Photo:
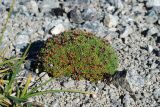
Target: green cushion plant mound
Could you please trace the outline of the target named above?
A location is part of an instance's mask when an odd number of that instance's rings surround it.
[[[54,77],[56,77],[67,76],[77,80],[82,79],[86,79],[90,81],[94,81],[95,82],[99,80],[103,80],[105,74],[114,74],[118,66],[118,59],[116,54],[114,50],[108,42],[102,39],[95,36],[94,34],[79,30],[74,30],[72,31],[67,31],[60,34],[51,38],[47,39],[43,48],[40,50],[39,59],[42,63],[40,67],[41,68],[45,71],[52,75]]]

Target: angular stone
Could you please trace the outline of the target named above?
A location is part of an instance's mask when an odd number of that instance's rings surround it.
[[[138,91],[140,91],[144,85],[145,82],[143,77],[138,74],[136,70],[130,70],[129,72],[128,70],[128,74],[127,72],[126,78],[133,92]]]
[[[146,6],[148,7],[159,6],[160,6],[160,0],[147,0]]]
[[[54,3],[53,0],[42,0],[44,1],[40,4],[39,8],[40,7],[41,12],[45,12],[50,11],[51,8],[58,8],[59,7],[59,3],[58,0],[54,0]]]
[[[64,24],[59,24],[57,25],[50,30],[50,33],[53,35],[61,34],[60,33],[65,31],[66,30],[64,26],[62,25]]]
[[[148,51],[150,54],[153,50],[153,47],[150,45],[148,45]]]
[[[121,38],[125,38],[126,37],[133,32],[133,29],[129,26],[127,26],[124,31],[120,36]]]
[[[31,1],[27,3],[27,7],[30,12],[33,13],[38,13],[38,6],[36,2],[32,0]]]
[[[77,24],[84,22],[84,19],[83,21],[82,16],[80,10],[79,10],[75,8],[76,9],[71,10],[69,13],[70,21],[74,22],[75,23],[79,23]]]
[[[118,23],[118,18],[119,20],[118,16],[110,15],[112,14],[107,14],[104,19],[104,25],[108,27],[116,27]]]
[[[88,8],[84,9],[84,11],[82,12],[82,16],[84,20],[90,20],[94,19],[97,14],[97,10],[94,8]]]
[[[123,9],[123,5],[122,0],[109,0],[110,3],[114,6],[119,9]]]
[[[29,43],[29,34],[25,31],[22,32],[19,32],[17,35],[16,39],[15,40],[15,44],[16,48],[22,49],[23,48],[28,45],[26,44]]]

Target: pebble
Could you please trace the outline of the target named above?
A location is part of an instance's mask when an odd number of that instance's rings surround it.
[[[54,3],[53,0],[43,0],[41,4],[39,6],[41,12],[43,13],[47,13],[48,12],[53,8],[58,8],[59,7],[59,3],[58,0],[54,0]]]
[[[148,32],[148,35],[153,35],[159,32],[159,30],[155,27],[151,27]]]
[[[18,33],[16,38],[15,39],[15,44],[16,48],[21,49],[25,47],[25,45],[26,47],[29,42],[30,38],[29,39],[29,34],[25,31],[23,31]]]
[[[147,23],[151,24],[157,22],[159,18],[158,17],[158,16],[154,10],[150,10],[148,13],[148,14],[145,19],[146,19]]]
[[[126,26],[125,30],[124,31],[120,36],[122,38],[129,37],[127,36],[133,32],[133,31],[131,27],[130,26]]]
[[[70,79],[70,80],[63,83],[64,87],[68,88],[67,89],[75,87],[75,81],[74,81]]]
[[[154,94],[154,96],[158,101],[160,97],[160,89],[159,88],[155,90],[153,94]]]
[[[160,6],[160,1],[158,0],[148,0],[146,4],[147,7]]]
[[[82,20],[82,15],[80,11],[81,10],[79,10],[75,8],[76,9],[71,10],[69,13],[70,21],[78,24],[84,22],[83,18]]]
[[[110,15],[112,14],[107,14],[104,19],[104,25],[108,27],[116,27],[118,24],[118,17],[116,16]]]
[[[97,10],[96,9],[92,7],[87,7],[89,8],[84,9],[83,13],[82,11],[82,16],[83,20],[87,21],[90,20],[96,20],[96,18],[98,14],[97,15]]]
[[[39,77],[41,77],[41,80],[45,82],[46,81],[50,79],[49,75],[45,72],[41,72],[43,73],[40,73]]]
[[[138,74],[136,70],[131,70],[130,72],[129,70],[126,76],[126,78],[133,92],[140,90],[138,91],[140,91],[144,85],[145,82],[143,77]]]
[[[50,33],[53,35],[57,35],[65,31],[66,30],[63,25],[64,24],[59,24],[55,26],[56,27],[51,28]]]
[[[106,28],[103,26],[103,24],[97,21],[93,21],[89,22],[91,21],[87,21],[82,25],[84,26],[79,27],[86,30],[95,34],[98,34],[95,36],[101,37],[102,37],[102,38],[106,36],[107,32]]]
[[[109,0],[110,3],[117,8],[121,10],[122,8],[123,10],[123,5],[122,0]]]
[[[153,47],[150,45],[148,45],[148,51],[150,54],[153,50]]]
[[[123,99],[124,106],[127,107],[132,107],[134,104],[135,106],[135,104],[134,100],[130,97],[129,93],[126,93]]]
[[[151,73],[159,73],[160,71],[159,69],[153,69],[152,68]]]
[[[36,2],[32,0],[29,2],[28,2],[26,6],[27,6],[28,10],[32,13],[38,13],[38,6]]]

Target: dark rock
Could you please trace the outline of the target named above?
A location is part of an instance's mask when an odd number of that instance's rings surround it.
[[[114,75],[112,81],[110,82],[118,88],[120,86],[124,89],[125,89],[130,92],[132,92],[132,91],[129,84],[126,79],[126,76],[127,72],[125,69],[124,71],[120,71],[118,72]]]
[[[160,51],[155,49],[154,48],[153,53],[158,57],[160,57]]]
[[[54,15],[58,17],[59,16],[63,16],[63,15],[65,12],[65,10],[61,8],[55,8],[51,9],[51,12],[50,12],[54,17]]]
[[[157,38],[156,42],[159,43],[160,43],[160,37],[157,37]]]
[[[76,9],[71,10],[68,14],[68,17],[71,19],[69,20],[75,23],[83,23],[84,22],[82,18],[82,16],[80,12],[80,10],[79,10],[75,8]]]

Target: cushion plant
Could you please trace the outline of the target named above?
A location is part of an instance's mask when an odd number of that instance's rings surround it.
[[[71,31],[66,31],[56,36],[50,38],[46,40],[44,47],[40,50],[39,57],[40,62],[41,60],[41,64],[40,68],[52,75],[54,77],[56,77],[67,76],[77,80],[82,79],[86,79],[90,81],[94,81],[103,80],[105,74],[114,74],[118,66],[118,59],[116,54],[114,50],[111,46],[106,40],[96,37],[94,34],[79,30],[69,30]]]

